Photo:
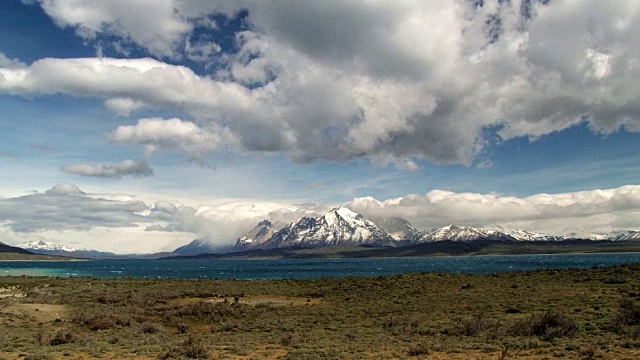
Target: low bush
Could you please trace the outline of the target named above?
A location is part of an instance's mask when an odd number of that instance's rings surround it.
[[[109,314],[95,314],[93,315],[87,315],[76,317],[74,320],[74,322],[81,324],[95,331],[100,330],[106,330],[116,328],[120,326],[125,326],[127,327],[132,325],[133,321],[130,317],[126,316],[121,316]]]
[[[145,322],[141,324],[140,328],[143,333],[156,334],[164,332],[164,328],[161,324],[153,322]]]
[[[533,314],[525,318],[515,322],[511,327],[511,334],[518,336],[539,336],[545,340],[549,340],[573,335],[578,330],[578,326],[572,318],[558,312],[548,311],[541,314]]]
[[[631,300],[624,300],[620,302],[612,318],[611,323],[611,328],[615,333],[620,333],[624,332],[625,328],[630,326],[635,327],[640,326],[640,304]],[[639,330],[635,330],[631,331],[632,335],[637,334]]]
[[[411,346],[407,352],[407,355],[412,356],[429,355],[431,351],[429,346],[426,342],[421,342],[417,344],[412,346]]]
[[[461,318],[457,320],[453,330],[451,334],[457,335],[472,336],[476,336],[482,333],[489,332],[494,332],[498,329],[499,325],[498,321],[487,317],[484,313],[478,313],[473,316],[466,318]]]
[[[50,343],[51,346],[55,346],[79,342],[79,336],[74,332],[67,329],[64,329],[59,331],[51,338]]]
[[[166,349],[157,357],[160,359],[173,359],[183,357],[193,359],[209,359],[209,348],[202,337],[191,334],[182,342],[170,349]]]

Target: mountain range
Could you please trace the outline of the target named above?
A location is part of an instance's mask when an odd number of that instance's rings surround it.
[[[436,229],[418,230],[405,219],[397,217],[373,217],[367,219],[343,206],[318,217],[305,217],[286,225],[279,223],[273,224],[267,220],[261,222],[244,236],[238,239],[234,251],[240,251],[258,249],[268,249],[293,247],[312,248],[343,246],[359,246],[396,247],[443,241],[466,242],[483,240],[519,242],[528,241],[535,242],[571,240],[585,237],[565,237],[505,228],[501,226],[473,227],[450,225]],[[592,238],[592,240],[610,240],[614,241],[633,240],[640,240],[640,231],[626,231],[607,234]]]
[[[240,250],[260,248],[264,249],[290,247],[325,247],[362,245],[373,246],[393,246],[395,240],[390,234],[362,216],[344,207],[339,207],[319,217],[304,217],[279,229],[269,223],[261,222],[246,235],[237,241],[236,248]]]
[[[587,237],[573,236],[565,237],[512,229],[499,226],[474,227],[450,225],[436,229],[418,230],[405,219],[398,217],[372,217],[368,219],[344,207],[338,207],[318,217],[304,217],[288,224],[263,220],[243,236],[239,237],[233,247],[222,249],[203,239],[197,239],[169,253],[150,254],[142,256],[128,255],[118,255],[111,253],[85,249],[75,249],[40,241],[18,244],[17,247],[40,254],[95,258],[125,258],[136,257],[155,258],[165,256],[191,256],[210,253],[292,248],[318,248],[360,246],[371,247],[400,247],[446,241],[464,243],[482,240],[513,242],[554,242],[577,239],[623,241],[640,240],[640,231],[621,231]]]

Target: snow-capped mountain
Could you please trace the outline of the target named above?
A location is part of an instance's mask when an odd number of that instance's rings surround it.
[[[71,248],[63,245],[47,243],[43,241],[34,241],[30,242],[22,243],[15,246],[35,252],[42,251],[52,252],[57,251],[71,252],[75,251],[79,251],[80,249]]]
[[[568,239],[567,237],[550,235],[522,230],[515,230],[496,225],[478,228],[472,227],[461,227],[453,225],[449,225],[441,228],[424,231],[416,238],[416,242],[420,243],[449,240],[465,242],[477,240],[525,241],[560,241]]]
[[[623,241],[640,240],[640,231],[630,230],[629,231],[613,232],[606,235],[607,238],[613,241]]]
[[[502,233],[515,239],[519,241],[561,241],[567,239],[567,237],[551,235],[540,233],[533,232],[522,230],[515,230],[496,225],[492,225],[494,226],[484,227],[479,230],[487,232],[493,231]]]
[[[501,232],[494,230],[486,230],[486,231],[472,227],[459,227],[455,225],[449,225],[447,226],[430,231],[423,232],[422,235],[417,238],[416,242],[420,243],[440,241],[446,241],[444,240],[465,242],[477,240],[502,240],[511,241],[515,240],[514,238]]]
[[[405,240],[410,241],[414,240],[416,236],[421,232],[410,224],[407,220],[400,217],[380,217],[372,216],[368,218],[379,227],[389,233],[394,240],[401,241]]]
[[[278,248],[295,246],[306,247],[326,247],[352,245],[391,246],[395,245],[394,239],[385,231],[372,222],[344,207],[340,207],[332,210],[321,216],[313,218],[309,217],[304,217],[288,225],[277,231],[265,241],[251,244],[248,248]],[[238,244],[247,244],[247,241],[238,240]],[[248,236],[244,237],[248,239],[252,237]]]
[[[34,253],[39,254],[53,255],[88,258],[110,258],[116,256],[114,253],[97,251],[96,250],[71,248],[63,245],[52,244],[42,241],[34,241],[32,242],[23,243],[16,245],[16,246]]]
[[[246,248],[257,247],[262,244],[268,241],[275,233],[283,228],[286,224],[280,222],[272,223],[268,220],[263,220],[256,226],[245,235],[237,240],[236,244],[236,248]]]

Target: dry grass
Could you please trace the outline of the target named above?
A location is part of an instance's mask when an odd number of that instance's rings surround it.
[[[0,297],[0,359],[80,359],[101,358],[144,359],[201,358],[224,359],[385,359],[410,358],[459,359],[543,359],[564,358],[587,359],[634,359],[640,356],[640,265],[588,270],[545,271],[478,276],[445,274],[407,274],[398,276],[362,279],[346,279],[258,281],[77,279],[17,277],[0,277],[0,288],[25,297]]]

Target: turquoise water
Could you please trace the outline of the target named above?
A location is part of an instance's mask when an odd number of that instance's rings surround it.
[[[625,264],[640,263],[640,253],[623,253],[619,254],[528,255],[418,258],[321,259],[236,260],[103,260],[60,262],[0,262],[0,276],[7,275],[112,278],[170,278],[193,279],[205,278],[214,279],[286,279],[368,277],[391,275],[414,272],[435,272],[480,274],[548,269],[578,268],[584,269]]]

